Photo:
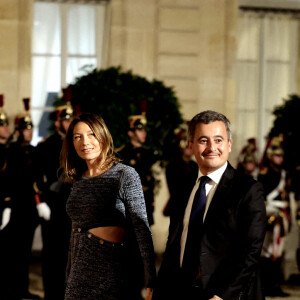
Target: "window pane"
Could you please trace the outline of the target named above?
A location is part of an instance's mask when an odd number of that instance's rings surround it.
[[[40,140],[39,136],[41,135],[38,129],[44,112],[44,106],[51,105],[52,107],[52,103],[46,103],[49,99],[49,92],[60,92],[60,58],[56,57],[33,57],[32,62],[32,95],[31,104],[32,108],[31,113],[33,121],[34,127],[34,138],[32,142],[34,144]]]
[[[32,50],[34,54],[51,54],[56,55],[60,54],[60,50],[61,46],[60,41],[60,17],[59,8],[58,4],[44,3],[35,3],[34,8],[34,18],[33,37]]]
[[[32,62],[33,77],[32,78],[32,106],[43,106],[46,101],[47,92],[60,91],[60,58],[56,57],[33,57]]]
[[[267,59],[274,60],[286,61],[290,59],[289,55],[290,51],[291,42],[290,41],[290,25],[291,21],[289,16],[278,14],[271,18],[267,18],[265,22],[265,40],[266,50],[265,54]]]
[[[270,114],[271,114],[275,106],[282,104],[282,98],[288,97],[289,91],[289,64],[282,64],[273,62],[269,62],[266,66],[266,85],[268,88],[265,92],[265,107]]]
[[[236,135],[236,137],[235,142],[239,145],[244,145],[247,139],[251,137],[257,137],[257,131],[258,133],[257,124],[257,111],[239,111],[237,118],[238,121],[237,124],[241,124],[244,126],[236,126],[234,131]],[[247,129],[246,133],[244,129],[245,128]]]
[[[68,84],[73,83],[76,77],[82,76],[86,74],[86,71],[92,70],[92,69],[96,68],[97,61],[96,58],[69,58],[67,64],[67,79],[66,79]]]
[[[238,78],[239,82],[238,91],[238,110],[256,111],[257,113],[258,107],[258,101],[257,101],[259,94],[259,83],[257,79],[259,75],[259,68],[258,63],[248,62],[239,62],[238,67]]]
[[[235,135],[235,143],[238,145],[244,145],[247,139],[251,137],[257,137],[258,133],[258,112],[259,108],[258,105],[259,87],[258,85],[259,83],[257,79],[259,74],[258,62],[240,61],[238,65],[238,80],[239,84],[238,89],[238,106],[237,121],[237,125],[234,129]]]
[[[239,18],[239,40],[238,47],[237,56],[239,60],[258,60],[259,46],[259,33],[261,21],[258,16],[251,13],[247,13]]]
[[[68,54],[75,55],[73,54],[82,55],[95,55],[95,9],[93,6],[85,5],[74,5],[69,8],[68,14]]]

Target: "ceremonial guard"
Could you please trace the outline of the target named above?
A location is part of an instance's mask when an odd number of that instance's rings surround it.
[[[154,193],[155,179],[153,175],[152,167],[156,160],[154,153],[143,145],[147,136],[146,126],[147,122],[145,115],[133,115],[128,118],[129,128],[127,132],[130,142],[117,150],[122,162],[123,163],[134,168],[140,176],[145,200],[148,220],[150,227],[154,222],[153,216],[154,208]],[[128,292],[131,294],[136,291],[138,285],[142,291],[144,285],[143,278],[143,263],[139,253],[138,246],[133,233],[128,235],[128,240],[131,240],[128,244],[133,245],[131,249],[127,249],[128,253],[128,256],[133,258],[128,260],[128,269],[131,274],[128,278],[132,278],[132,282],[127,284],[128,290],[132,290],[134,292]],[[131,300],[143,300],[141,293],[139,293]],[[140,257],[139,260],[135,258]],[[134,264],[131,262],[137,262]]]
[[[32,246],[35,230],[38,224],[38,216],[35,199],[35,192],[33,186],[35,179],[35,161],[36,149],[30,143],[32,138],[33,126],[29,110],[29,98],[24,98],[25,113],[18,115],[15,120],[15,132],[17,135],[17,141],[10,143],[7,158],[7,164],[5,174],[4,196],[7,204],[11,209],[11,214],[3,231],[2,247],[5,252],[6,265],[0,271],[5,273],[5,281],[0,283],[3,284],[1,299],[39,299],[39,296],[29,293],[29,268],[32,252]]]
[[[241,174],[251,175],[254,179],[257,179],[258,173],[258,163],[257,152],[256,139],[254,138],[249,138],[246,145],[242,148],[238,157],[237,171]]]
[[[296,210],[296,221],[298,226],[298,230],[299,238],[297,247],[296,252],[296,258],[299,272],[300,270],[300,183],[300,163],[293,171],[291,177],[291,183],[292,187],[291,189],[294,194],[297,207]]]
[[[0,94],[0,145],[3,145],[5,146],[1,147],[1,152],[3,147],[6,148],[10,135],[9,123],[7,114],[6,113],[4,110],[4,95],[2,94]],[[0,168],[3,167],[3,157],[5,157],[1,155],[0,160],[1,158],[0,164]]]
[[[55,108],[54,113],[54,119],[55,132],[37,145],[38,162],[39,170],[39,178],[36,184],[36,190],[39,195],[40,206],[43,208],[40,215],[41,219],[43,248],[42,251],[42,271],[45,296],[45,300],[63,300],[65,291],[65,278],[71,229],[71,222],[66,212],[66,204],[70,191],[70,185],[64,182],[59,173],[60,155],[62,144],[68,128],[73,116],[73,110],[70,102],[71,98],[70,89],[63,89],[63,97],[66,104]]]
[[[176,130],[176,137],[175,146],[177,150],[174,157],[170,160],[166,166],[166,178],[170,197],[165,207],[164,206],[163,214],[166,216],[170,216],[170,228],[172,228],[172,224],[176,224],[177,221],[183,218],[184,208],[185,208],[194,185],[198,175],[198,166],[196,162],[192,159],[193,155],[192,151],[188,147],[187,124]]]
[[[150,227],[154,222],[153,214],[154,210],[154,193],[155,179],[153,175],[152,166],[156,161],[156,157],[153,151],[143,145],[145,143],[147,135],[146,127],[147,121],[145,115],[133,115],[128,118],[129,128],[127,133],[129,137],[129,143],[117,150],[121,158],[123,163],[132,167],[137,171],[140,176],[143,188],[144,196],[146,204],[147,214]]]
[[[6,168],[7,162],[7,154],[8,142],[10,135],[9,124],[8,117],[3,108],[4,106],[4,96],[2,93],[0,96],[0,182],[2,187],[4,186],[4,173]],[[0,192],[0,215],[2,219],[0,219],[1,223],[0,224],[0,230],[4,228],[7,224],[8,219],[9,221],[11,209],[7,207],[6,206],[4,199],[4,193],[3,195],[4,190],[1,187]]]
[[[0,192],[0,299],[4,299],[5,293],[6,275],[7,277],[6,271],[8,268],[6,243],[7,243],[7,233],[6,226],[10,220],[11,212],[10,202],[10,198],[5,198],[4,186],[6,185],[5,180],[5,173],[7,165],[7,154],[8,140],[10,135],[9,126],[9,122],[8,117],[4,110],[4,96],[2,93],[0,96],[0,187],[1,185]]]
[[[284,152],[282,146],[282,137],[280,136],[271,139],[267,145],[260,172],[257,179],[263,184],[265,193],[266,204],[266,208],[268,219],[268,225],[263,247],[261,260],[262,264],[262,273],[266,296],[272,296],[285,297],[289,295],[283,291],[280,286],[283,280],[283,276],[281,268],[285,247],[285,237],[289,232],[291,223],[290,220],[289,193],[287,174],[286,170],[284,168]]]

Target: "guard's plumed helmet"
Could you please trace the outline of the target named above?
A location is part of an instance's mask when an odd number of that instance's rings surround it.
[[[68,120],[72,118],[73,116],[73,109],[71,105],[71,89],[68,87],[62,89],[63,94],[63,98],[66,103],[65,105],[62,105],[55,108],[56,119],[60,121],[63,120]]]
[[[3,108],[4,106],[4,95],[2,94],[0,94],[0,126],[8,126],[9,123],[7,114],[5,112]]]
[[[282,146],[283,138],[281,135],[279,136],[273,137],[268,148],[266,152],[267,156],[269,159],[274,155],[282,156],[284,155],[284,151]]]
[[[23,101],[25,112],[26,113],[18,114],[15,119],[15,123],[16,129],[21,130],[25,129],[29,129],[33,128],[33,125],[32,120],[30,114],[30,98],[23,98]]]
[[[139,129],[145,129],[147,124],[147,120],[145,116],[143,115],[132,115],[128,118],[129,128],[129,129],[133,131]]]
[[[176,138],[176,142],[178,145],[180,149],[185,149],[187,147],[188,143],[188,122],[184,122],[186,123],[181,124],[181,126],[174,131]]]

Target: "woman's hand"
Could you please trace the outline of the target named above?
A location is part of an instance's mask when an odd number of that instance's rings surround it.
[[[146,288],[145,299],[146,300],[151,300],[152,299],[153,289],[151,288]]]

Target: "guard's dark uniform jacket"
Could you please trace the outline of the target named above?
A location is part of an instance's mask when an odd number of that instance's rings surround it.
[[[0,271],[1,269],[0,276],[0,283],[1,287],[0,292],[0,299],[4,298],[9,296],[8,291],[8,287],[7,283],[9,282],[8,277],[6,272],[9,267],[8,258],[7,256],[10,252],[6,244],[10,241],[7,238],[7,229],[5,228],[0,231]],[[0,144],[0,225],[2,225],[3,217],[3,212],[6,207],[10,207],[11,201],[6,201],[10,199],[5,197],[5,191],[4,187],[6,186],[5,177],[5,172],[7,164],[7,144]]]
[[[3,209],[7,206],[7,203],[5,203],[4,194],[4,189],[3,187],[5,186],[4,177],[6,167],[7,163],[7,145],[5,144],[0,144],[0,187],[1,185],[0,192],[0,216],[2,216]],[[1,222],[1,218],[0,220]]]
[[[38,217],[34,195],[33,183],[35,179],[35,158],[36,150],[34,146],[17,141],[9,145],[6,166],[4,176],[4,184],[1,188],[3,192],[4,199],[10,199],[10,201],[5,201],[4,206],[9,206],[11,210],[10,220],[6,227],[1,231],[1,247],[5,257],[5,261],[1,267],[1,273],[5,274],[5,281],[1,290],[4,294],[0,298],[6,299],[20,299],[28,293],[29,277],[29,267],[31,256],[31,252],[34,234],[36,228],[38,224]]]
[[[54,133],[43,141],[37,145],[38,165],[38,179],[37,184],[40,195],[41,202],[46,202],[50,208],[51,212],[50,220],[48,221],[41,219],[43,244],[42,257],[43,278],[45,295],[45,300],[50,299],[64,299],[65,285],[65,273],[68,257],[68,253],[71,229],[71,222],[66,212],[66,202],[70,193],[70,185],[66,183],[59,176],[60,151],[62,147],[63,139],[58,133]]]

